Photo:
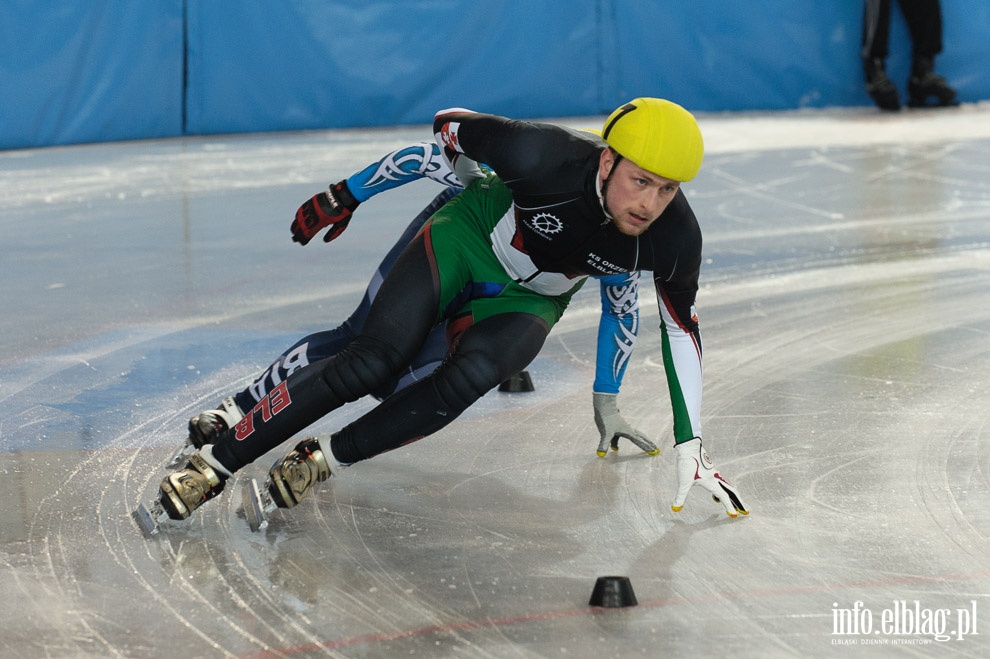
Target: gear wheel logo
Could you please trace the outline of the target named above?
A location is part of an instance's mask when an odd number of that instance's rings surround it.
[[[563,225],[560,219],[552,214],[544,213],[540,213],[533,216],[528,222],[529,226],[536,231],[542,234],[547,235],[557,234],[563,230]]]

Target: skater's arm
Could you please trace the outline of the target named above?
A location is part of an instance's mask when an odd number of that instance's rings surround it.
[[[452,169],[461,181],[469,182],[484,175],[479,163],[492,170],[512,190],[540,194],[554,192],[563,170],[583,165],[586,158],[597,157],[603,145],[599,137],[590,132],[573,130],[547,123],[524,121],[457,108],[439,111],[434,118],[434,135]]]
[[[721,475],[702,444],[700,417],[702,389],[702,345],[695,305],[697,289],[697,266],[667,280],[655,276],[660,308],[663,357],[673,412],[678,489],[671,506],[674,513],[683,509],[690,490],[699,485],[710,494],[715,501],[722,504],[727,515],[733,518],[749,514],[749,508],[743,502],[738,489]]]
[[[460,181],[454,174],[443,157],[437,144],[429,142],[417,142],[396,150],[348,177],[345,182],[349,191],[359,203],[366,201],[376,194],[399,187],[407,183],[424,178],[429,178],[448,187],[463,187]]]
[[[662,355],[673,414],[675,443],[681,443],[702,435],[700,417],[702,393],[702,345],[699,325],[694,306],[694,292],[661,286],[658,280],[657,285],[660,320]]]
[[[662,355],[673,416],[674,440],[678,444],[701,436],[702,362],[702,341],[696,309],[696,302],[702,258],[703,242],[699,224],[683,194],[680,190],[675,199],[668,207],[661,221],[668,222],[669,231],[662,235],[654,234],[651,238],[650,252],[654,257],[652,265],[654,283],[659,307]]]
[[[361,203],[380,193],[423,178],[429,178],[449,187],[463,187],[442,156],[438,145],[428,142],[417,142],[396,150],[314,196],[299,207],[291,226],[294,241],[305,245],[322,229],[330,227],[323,239],[326,243],[334,240],[346,229],[353,213]]]
[[[639,327],[639,313],[638,294],[639,272],[631,272],[600,278],[601,313],[597,338],[596,373],[593,388],[595,393],[618,394],[624,374],[634,347]]]
[[[610,446],[614,450],[619,450],[619,438],[627,438],[649,455],[660,453],[655,444],[642,432],[632,427],[620,413],[617,399],[623,376],[635,343],[639,321],[638,286],[639,272],[631,272],[599,278],[602,311],[599,324],[596,363],[596,375],[593,387],[593,404],[595,421],[600,434],[597,455],[604,458]]]

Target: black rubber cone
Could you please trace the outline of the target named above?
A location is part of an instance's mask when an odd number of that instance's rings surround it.
[[[528,371],[522,370],[504,381],[500,384],[498,390],[501,392],[517,393],[524,392],[530,392],[534,391],[534,387]]]
[[[638,604],[629,578],[621,576],[601,576],[597,580],[589,602],[589,606],[612,608],[634,606]]]

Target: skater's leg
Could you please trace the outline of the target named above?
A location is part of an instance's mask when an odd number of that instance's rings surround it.
[[[394,394],[363,416],[332,436],[332,456],[339,462],[347,464],[366,459],[434,433],[449,424],[481,397],[510,376],[525,368],[539,352],[550,329],[540,317],[519,313],[508,313],[489,318],[469,328],[460,338],[455,349],[431,377]]]
[[[233,397],[232,401],[236,404],[239,410],[252,409],[273,388],[277,386],[298,369],[337,354],[353,341],[357,334],[353,329],[355,325],[346,322],[337,328],[312,334],[303,339],[284,354],[249,387]],[[447,343],[443,324],[435,326],[414,359],[384,385],[370,392],[376,399],[381,400],[415,382],[429,376],[439,365],[447,353]],[[233,424],[229,424],[212,433],[211,438],[196,444],[212,443],[214,437]],[[362,301],[363,313],[366,314],[370,304],[369,299],[366,306]],[[203,414],[216,414],[212,410]],[[240,412],[236,422],[244,413]],[[363,317],[359,326],[363,326]],[[223,406],[229,399],[225,399]]]
[[[283,382],[293,373],[301,368],[336,354],[343,350],[357,335],[349,319],[336,328],[313,333],[301,339],[286,350],[260,375],[246,388],[234,396],[234,400],[243,411],[251,409],[274,388]],[[370,302],[367,298],[363,298],[355,313],[365,313]]]
[[[347,346],[363,328],[368,312],[382,282],[393,267],[403,249],[408,245],[430,217],[459,192],[457,188],[447,188],[436,196],[409,224],[380,263],[371,278],[360,303],[350,316],[336,328],[314,333],[302,339],[280,355],[251,385],[234,396],[234,400],[242,410],[252,409],[271,389],[285,380],[291,373],[300,368],[337,354]],[[394,383],[383,392],[386,396],[395,388]],[[435,351],[436,345],[430,348]]]
[[[433,327],[442,318],[462,307],[478,291],[473,281],[485,282],[479,290],[492,298],[506,291],[518,296],[517,286],[508,278],[491,249],[490,231],[512,203],[508,189],[493,178],[476,182],[449,203],[429,221],[402,254],[382,284],[368,314],[363,331],[340,354],[299,369],[269,393],[247,415],[203,451],[201,457],[224,479],[336,408],[384,385],[415,358]],[[535,315],[550,314],[553,325],[567,302],[524,292],[522,304],[534,297],[542,301],[531,306],[543,306]],[[171,481],[182,481],[169,475],[163,483],[162,496],[172,496],[165,490]],[[434,237],[433,227],[441,226]],[[480,319],[495,315],[487,312]]]
[[[271,468],[266,488],[276,507],[293,508],[316,484],[330,477],[332,463],[350,464],[396,448],[435,433],[450,423],[487,392],[511,375],[524,368],[539,352],[549,331],[548,323],[538,316],[525,313],[506,313],[487,318],[465,331],[451,354],[432,376],[406,388],[388,398],[365,415],[333,435],[329,445],[315,438],[305,440]]]
[[[232,473],[253,461],[334,409],[360,398],[387,383],[399,370],[416,356],[437,320],[439,287],[434,274],[432,260],[421,234],[401,255],[389,276],[384,280],[370,309],[362,332],[346,348],[336,355],[297,370],[259,402],[240,422],[217,438],[212,454],[226,470]]]
[[[384,278],[391,270],[403,249],[407,246],[430,217],[459,192],[457,188],[447,188],[436,196],[409,224],[377,267],[359,304],[352,314],[336,328],[311,334],[298,341],[285,351],[245,389],[225,399],[214,409],[202,412],[189,420],[189,439],[186,447],[178,452],[169,463],[170,468],[176,466],[194,450],[215,441],[216,437],[242,419],[246,410],[251,410],[273,389],[282,383],[296,370],[339,353],[356,337],[363,327],[370,307]],[[377,398],[382,399],[396,390],[432,371],[447,352],[442,336],[442,328],[437,328],[408,369],[372,393]]]
[[[413,359],[437,320],[439,286],[434,277],[433,263],[422,237],[417,237],[399,258],[392,272],[384,281],[369,313],[364,332],[338,354],[297,370],[269,393],[237,423],[217,436],[216,441],[191,455],[186,468],[170,474],[161,483],[159,499],[161,507],[172,519],[184,519],[202,503],[217,495],[233,473],[291,437],[337,407],[357,399],[389,381],[402,365]]]

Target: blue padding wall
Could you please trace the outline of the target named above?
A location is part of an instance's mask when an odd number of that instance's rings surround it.
[[[565,3],[536,0],[280,0],[272,3],[255,0],[5,0],[0,3],[0,149],[74,143],[203,134],[426,123],[437,109],[454,105],[522,117],[571,116],[604,113],[633,96],[653,95],[669,97],[696,111],[764,110],[868,105],[858,57],[862,5],[858,0],[682,1],[571,0]],[[944,0],[945,50],[936,63],[968,102],[990,98],[990,3],[985,0]],[[909,70],[909,41],[896,7],[889,70],[903,88]]]
[[[532,116],[598,109],[595,80],[600,77],[597,2],[535,2],[531,0],[500,0],[486,3],[450,0],[374,2],[295,0],[279,2],[279,16],[271,15],[271,3],[235,0],[197,3],[190,13],[188,126],[191,132],[201,133],[414,123],[430,120],[437,109],[462,104]]]
[[[178,135],[182,129],[183,82],[182,3],[176,0],[0,0],[0,148],[26,147]]]

